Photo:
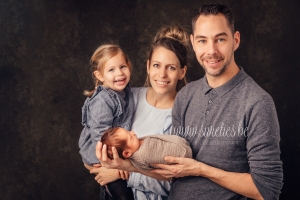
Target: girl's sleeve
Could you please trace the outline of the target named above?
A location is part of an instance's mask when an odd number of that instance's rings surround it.
[[[116,113],[116,108],[115,104],[111,98],[100,97],[95,100],[96,101],[90,102],[89,108],[90,117],[86,127],[81,134],[80,143],[83,145],[80,145],[80,153],[82,157],[84,163],[91,165],[100,162],[96,157],[95,152],[95,148],[98,141],[100,141],[103,132],[112,127],[115,111]]]

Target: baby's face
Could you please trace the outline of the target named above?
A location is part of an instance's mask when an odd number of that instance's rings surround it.
[[[125,150],[130,151],[130,153],[131,153],[129,157],[135,152],[137,151],[140,146],[140,142],[136,134],[132,131],[128,131],[122,128],[121,127],[118,131],[118,133],[123,139],[127,141],[127,146],[129,147]]]

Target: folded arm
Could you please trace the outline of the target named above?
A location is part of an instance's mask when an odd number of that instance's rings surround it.
[[[225,171],[195,160],[182,158],[185,162],[170,157],[169,163],[176,163],[172,166],[164,165],[156,165],[163,169],[154,171],[166,177],[199,176],[203,176],[220,185],[230,190],[245,196],[256,199],[279,199],[280,191],[282,187],[283,174],[282,169],[282,163],[280,159],[280,153],[279,140],[280,142],[279,125],[274,103],[272,99],[269,95],[265,95],[258,101],[246,110],[245,111],[245,128],[247,128],[247,137],[246,141],[247,157],[250,169],[249,173],[241,173]],[[173,110],[173,127],[180,127],[183,123],[181,114],[182,112],[180,98],[176,98]]]
[[[228,172],[205,164],[189,158],[184,158],[166,156],[165,160],[172,165],[158,164],[153,165],[161,169],[152,170],[152,172],[157,173],[167,178],[177,177],[176,178],[188,176],[201,176],[205,177],[218,184],[230,190],[250,198],[257,199],[263,199],[257,188],[254,183],[250,174],[246,173],[242,173]]]

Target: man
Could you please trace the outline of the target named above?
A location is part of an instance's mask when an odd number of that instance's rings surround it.
[[[200,80],[190,83],[177,94],[173,110],[173,133],[182,136],[190,142],[193,152],[193,159],[186,158],[166,157],[165,160],[173,165],[155,164],[160,169],[152,170],[168,178],[175,177],[170,193],[169,199],[174,200],[191,199],[247,199],[247,197],[254,199],[278,199],[282,185],[283,178],[279,144],[280,138],[278,121],[273,99],[247,75],[242,68],[235,63],[234,52],[240,45],[240,33],[234,30],[234,21],[232,12],[228,7],[220,4],[206,4],[201,7],[197,16],[192,20],[193,34],[189,36],[198,61],[207,74]]]

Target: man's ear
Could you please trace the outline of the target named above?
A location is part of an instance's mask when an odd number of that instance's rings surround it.
[[[240,34],[237,30],[234,34],[234,51],[239,47],[240,43]]]
[[[122,153],[122,154],[124,158],[128,158],[131,157],[132,154],[131,151],[127,150],[124,150]]]
[[[95,73],[94,74],[97,79],[103,83],[104,81],[102,73],[97,70],[93,72]]]

